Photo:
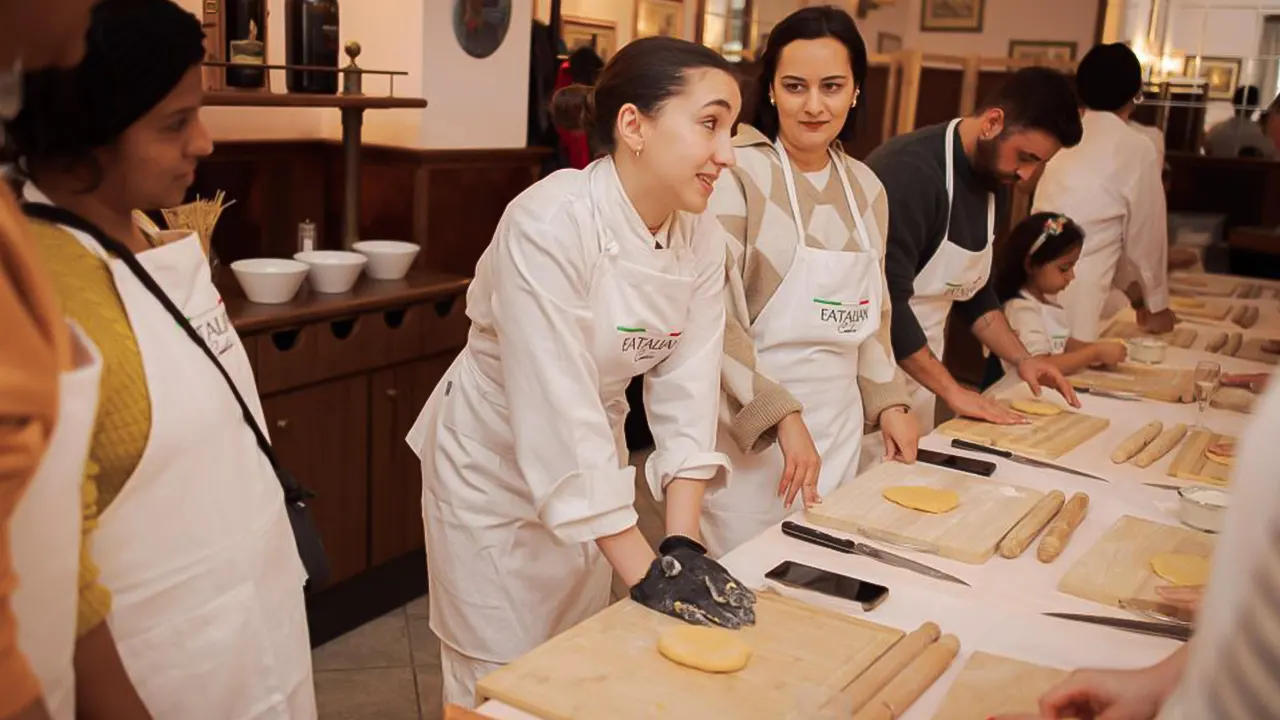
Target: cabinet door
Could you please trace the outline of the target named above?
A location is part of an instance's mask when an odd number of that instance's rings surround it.
[[[323,383],[306,389],[272,396],[264,400],[263,405],[273,443],[282,464],[292,472],[304,486],[318,495],[309,503],[332,567],[334,583],[361,573],[368,567],[368,377],[361,376],[346,380]]]
[[[377,565],[425,546],[421,509],[422,484],[420,461],[404,439],[433,390],[453,360],[454,353],[389,368],[372,375],[371,480],[372,563]]]

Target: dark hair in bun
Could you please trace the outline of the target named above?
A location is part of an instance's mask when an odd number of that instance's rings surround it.
[[[686,72],[701,69],[717,69],[734,76],[734,67],[717,53],[704,46],[673,38],[656,36],[638,39],[622,47],[608,62],[600,74],[594,89],[581,85],[570,85],[558,91],[553,98],[551,107],[553,122],[562,130],[580,130],[586,133],[594,151],[611,154],[616,146],[614,131],[618,115],[623,106],[631,104],[650,117],[660,111],[664,103],[684,89]]]

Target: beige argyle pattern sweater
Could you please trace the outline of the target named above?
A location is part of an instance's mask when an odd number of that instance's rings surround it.
[[[726,230],[727,258],[725,356],[722,365],[722,384],[730,435],[744,452],[759,452],[775,441],[775,425],[786,415],[803,407],[785,388],[758,369],[751,328],[790,270],[798,244],[779,154],[763,133],[743,124],[735,138],[736,166],[719,178],[708,209]],[[884,246],[887,235],[888,205],[883,187],[870,168],[840,151],[871,244],[880,251],[882,290],[881,324],[877,332],[860,346],[856,370],[864,405],[865,421],[874,426],[885,408],[909,405],[908,395],[892,354],[889,336],[891,312],[887,285],[884,281]],[[855,252],[862,250],[839,176],[832,167],[824,187],[818,189],[798,168],[793,167],[798,202],[809,248]]]

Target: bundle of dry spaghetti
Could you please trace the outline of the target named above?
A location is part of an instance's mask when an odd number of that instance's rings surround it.
[[[161,210],[165,220],[170,230],[188,230],[196,233],[205,251],[206,255],[210,255],[210,244],[215,226],[224,210],[234,204],[235,200],[224,203],[225,194],[220,189],[212,199],[201,199],[198,195],[195,201],[174,208]]]

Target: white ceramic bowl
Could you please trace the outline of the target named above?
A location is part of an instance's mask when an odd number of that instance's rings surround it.
[[[293,260],[272,258],[255,258],[236,261],[231,264],[232,271],[248,299],[252,302],[262,304],[279,304],[288,302],[295,296],[310,268],[307,264]]]
[[[1223,521],[1230,504],[1230,493],[1220,489],[1196,486],[1189,486],[1179,489],[1179,515],[1183,523],[1197,529],[1214,533],[1222,532]]]
[[[408,242],[389,240],[370,240],[354,243],[352,249],[368,258],[366,273],[370,278],[384,280],[394,280],[404,278],[420,250],[420,246]]]
[[[1150,364],[1161,364],[1165,359],[1167,344],[1158,338],[1148,337],[1136,337],[1126,341],[1128,349],[1128,359],[1135,362]]]
[[[312,289],[318,293],[339,294],[350,291],[368,261],[366,257],[360,253],[344,251],[322,250],[299,252],[294,255],[294,259],[305,263],[310,266],[309,278]]]

